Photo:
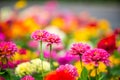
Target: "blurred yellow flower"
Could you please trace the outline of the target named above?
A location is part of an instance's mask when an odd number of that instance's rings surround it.
[[[87,41],[92,37],[96,37],[98,35],[98,31],[97,28],[93,27],[95,28],[91,28],[87,27],[85,28],[81,28],[75,31],[74,34],[74,39],[77,41]]]
[[[25,75],[29,75],[33,73],[31,72],[35,72],[36,70],[35,66],[28,62],[24,62],[26,63],[22,63],[17,66],[15,70],[15,74],[21,77]]]
[[[24,61],[33,59],[38,57],[36,53],[34,52],[29,51],[31,50],[26,50],[26,53],[25,54],[21,54],[18,52],[14,55],[13,56],[13,60],[17,61],[18,60],[23,60]]]
[[[109,57],[110,63],[111,66],[120,65],[120,59],[119,58],[115,58],[113,55]]]
[[[17,9],[20,9],[25,7],[27,5],[27,1],[25,0],[19,0],[15,3],[14,7]]]
[[[95,71],[95,70],[94,66],[95,68],[94,64],[90,63],[92,64],[86,64],[82,63],[83,67],[84,65],[90,73],[90,76],[95,77],[96,76]],[[106,65],[101,62],[100,61],[98,68],[98,74],[101,72],[107,72],[106,67],[107,69]],[[79,61],[75,63],[75,66],[77,69],[80,76],[82,70],[80,65],[80,61]]]
[[[37,73],[35,72],[40,73],[42,70],[42,64],[41,66],[42,63],[40,59],[39,58],[35,58],[37,59],[34,59],[29,62],[25,62],[18,65],[15,70],[15,74],[21,77],[25,75],[29,75],[33,73]],[[50,69],[50,63],[46,61],[43,61],[43,71],[49,71]]]
[[[100,30],[104,33],[108,33],[108,34],[112,32],[111,27],[110,29],[110,24],[107,20],[103,19],[102,19],[98,21],[98,26],[99,30]]]
[[[56,17],[58,18],[54,18],[51,22],[51,25],[56,26],[60,28],[62,28],[65,24],[64,20],[62,18]]]

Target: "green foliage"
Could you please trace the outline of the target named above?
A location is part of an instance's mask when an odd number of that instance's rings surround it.
[[[78,80],[88,80],[88,71],[84,66],[83,69],[81,73],[80,79]]]

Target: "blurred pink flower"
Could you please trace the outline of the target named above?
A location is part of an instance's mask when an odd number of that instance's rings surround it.
[[[56,43],[57,44],[61,42],[61,40],[59,36],[54,34],[49,34],[47,37],[46,42],[48,42],[47,46],[52,45],[50,44]]]
[[[79,60],[79,56],[71,55],[70,56],[69,51],[66,51],[65,55],[63,56],[59,56],[57,60],[60,65],[70,64],[71,63],[75,61]]]
[[[120,45],[117,50],[118,50],[119,54],[120,52]]]
[[[28,42],[28,46],[32,48],[37,48],[38,46],[38,41],[32,40]]]
[[[34,32],[33,32],[31,36],[34,40],[41,41],[45,41],[49,33],[46,31],[42,30],[38,30]]]
[[[71,53],[69,54],[77,55],[81,55],[91,48],[89,45],[81,43],[77,43],[73,44],[69,52]]]
[[[57,52],[52,50],[51,54],[52,52],[51,56],[52,54],[51,58],[52,56],[52,59],[56,60],[58,57]],[[44,52],[44,57],[46,58],[50,58],[50,52],[46,50]]]
[[[0,80],[5,80],[5,78],[1,76],[0,75]]]
[[[16,44],[15,44],[12,42],[0,42],[0,57],[7,57],[8,58],[12,56],[17,50]]]
[[[26,49],[24,48],[22,48],[18,50],[19,54],[26,54]]]
[[[2,33],[0,33],[0,40],[5,40],[5,35]]]
[[[20,62],[18,61],[9,61],[5,64],[4,65],[1,61],[0,64],[1,68],[4,69],[8,68],[12,69],[16,67]]]
[[[27,75],[22,78],[20,79],[23,80],[35,80],[31,75]]]
[[[109,56],[110,56],[108,52],[103,49],[95,48],[96,49],[86,51],[83,55],[82,57],[83,61],[83,62],[87,63],[91,63],[92,61],[97,67],[99,64],[99,62],[103,62],[104,64],[109,65],[109,59],[108,61]]]
[[[57,9],[57,2],[54,0],[55,1],[50,1],[46,2],[44,8],[48,11],[52,12],[55,11],[56,7]]]
[[[73,65],[69,64],[67,64],[59,66],[59,69],[58,67],[56,71],[58,72],[65,71],[67,73],[68,73],[73,77],[78,77],[78,73],[77,70]]]

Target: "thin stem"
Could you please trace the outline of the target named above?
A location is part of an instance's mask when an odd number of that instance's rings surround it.
[[[80,56],[80,61],[81,69],[83,69],[82,62],[82,55],[78,55]]]
[[[96,76],[96,80],[98,80],[98,75],[97,71],[98,67],[96,66],[95,65],[95,70]]]
[[[41,74],[42,72],[42,76],[44,79],[43,74],[43,63],[44,57],[42,49],[42,41],[40,41],[40,56],[42,68]]]
[[[50,67],[52,71],[52,45],[50,45],[50,57],[49,55]]]

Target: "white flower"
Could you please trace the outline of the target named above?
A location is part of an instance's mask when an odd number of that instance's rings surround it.
[[[40,73],[42,70],[42,61],[41,60],[37,58],[37,59],[32,60],[29,62],[25,62],[18,65],[15,70],[15,74],[21,77],[25,75],[28,75],[34,73]],[[48,61],[43,61],[43,71],[49,71],[50,69],[50,63],[46,62]]]

